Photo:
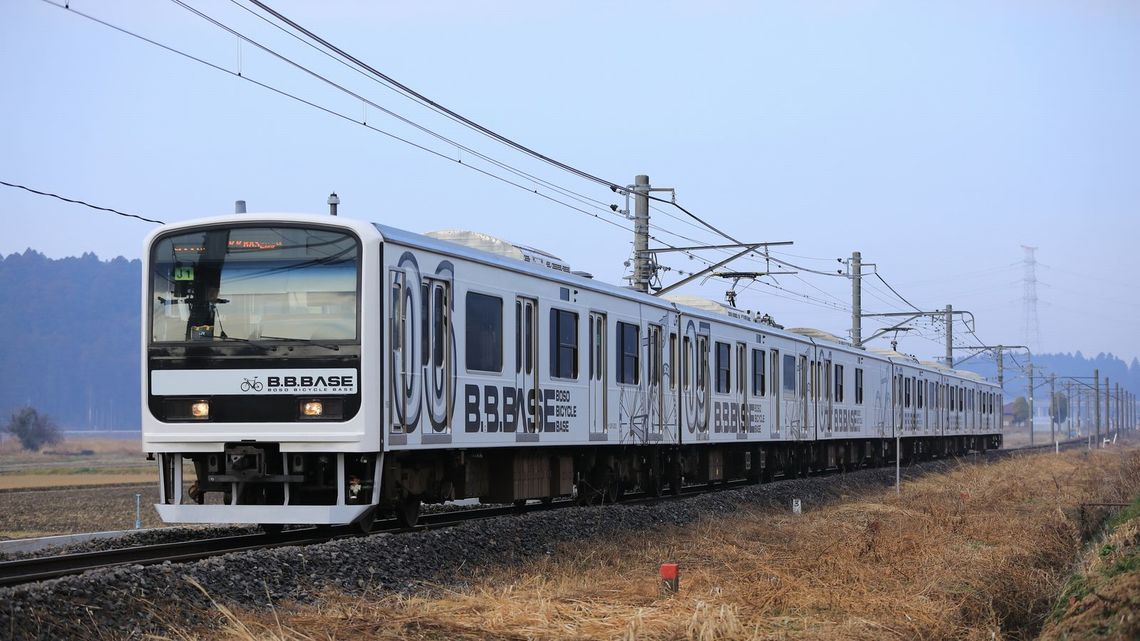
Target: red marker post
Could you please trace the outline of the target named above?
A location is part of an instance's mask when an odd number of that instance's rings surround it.
[[[679,566],[675,563],[664,563],[660,565],[660,576],[662,592],[667,595],[679,592]]]

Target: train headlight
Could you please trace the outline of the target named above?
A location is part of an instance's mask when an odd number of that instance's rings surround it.
[[[196,401],[191,406],[191,416],[198,419],[205,419],[209,418],[210,410],[210,406],[208,401]]]
[[[341,420],[344,415],[344,403],[343,399],[335,398],[327,398],[323,399],[316,399],[302,400],[299,405],[299,418],[302,420],[312,420],[316,421],[323,420],[327,421],[336,420]]]

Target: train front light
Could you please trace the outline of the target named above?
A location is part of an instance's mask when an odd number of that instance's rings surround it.
[[[301,401],[299,405],[299,418],[302,420],[324,421],[337,420],[341,420],[344,415],[344,403],[343,399],[337,398],[325,398],[323,399],[311,399]]]
[[[208,401],[200,401],[192,403],[191,407],[191,417],[198,419],[208,419],[210,414],[210,407]]]

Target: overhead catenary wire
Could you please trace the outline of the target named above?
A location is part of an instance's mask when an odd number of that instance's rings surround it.
[[[175,48],[66,5],[61,5],[49,0],[41,1],[119,32],[216,70],[222,72],[341,119],[360,125],[368,129],[443,159],[448,160],[479,173],[579,212],[632,233],[632,229],[613,221],[544,193],[537,189],[512,180],[472,164],[463,162],[438,151],[367,123],[292,93],[221,66],[194,55]]]
[[[55,198],[70,203],[81,205],[96,210],[104,211],[125,217],[132,218],[151,223],[160,224],[165,224],[163,220],[154,219],[135,214],[125,212],[115,209],[92,204],[81,200],[70,198],[53,193],[35,189],[22,185],[8,182],[0,180],[0,185],[21,189],[38,195]]]

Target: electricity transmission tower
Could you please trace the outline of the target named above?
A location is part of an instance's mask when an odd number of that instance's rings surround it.
[[[1025,252],[1024,263],[1024,292],[1023,296],[1024,304],[1024,342],[1035,352],[1040,352],[1040,335],[1037,308],[1037,288],[1035,251],[1038,247],[1022,245],[1022,248]]]

